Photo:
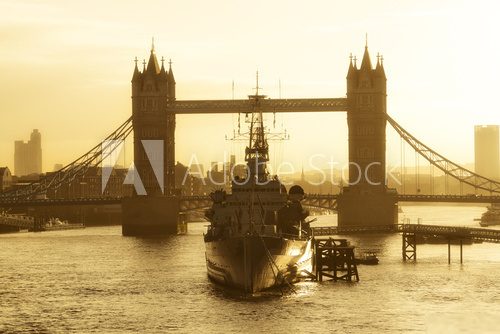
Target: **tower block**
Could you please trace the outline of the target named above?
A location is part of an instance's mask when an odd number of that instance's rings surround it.
[[[132,118],[134,133],[134,196],[123,201],[123,214],[122,235],[150,235],[173,234],[177,233],[177,218],[179,210],[179,200],[175,196],[175,114],[166,112],[168,103],[175,100],[175,81],[170,62],[169,70],[165,70],[163,57],[160,68],[153,44],[148,63],[144,62],[142,71],[138,69],[137,58],[132,79]]]
[[[386,77],[381,57],[377,56],[377,63],[375,69],[373,69],[367,45],[365,49],[360,68],[357,68],[356,59],[351,59],[347,76],[347,100],[348,108],[347,112],[349,157],[349,181],[348,186],[343,188],[338,200],[338,226],[353,226],[357,225],[366,226],[397,224],[397,192],[393,189],[388,189],[386,183]]]

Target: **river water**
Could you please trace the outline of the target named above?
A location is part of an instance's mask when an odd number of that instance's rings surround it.
[[[303,282],[296,285],[296,293],[275,291],[254,296],[244,296],[217,286],[207,279],[204,258],[203,232],[205,223],[191,223],[188,235],[159,238],[122,237],[120,226],[96,227],[76,230],[0,235],[0,333],[161,333],[171,331],[205,333],[292,333],[362,332],[371,333],[416,332],[498,332],[497,324],[500,313],[500,245],[484,243],[464,246],[464,265],[459,264],[459,246],[452,246],[452,264],[447,264],[447,245],[418,245],[418,263],[403,263],[401,259],[401,235],[379,235],[348,237],[361,250],[377,250],[380,260],[379,266],[359,266],[360,283],[330,282]],[[400,216],[409,218],[415,223],[418,217],[428,224],[479,226],[472,220],[485,211],[485,207],[439,206],[406,206]],[[329,225],[336,223],[336,216],[320,216],[316,225]]]

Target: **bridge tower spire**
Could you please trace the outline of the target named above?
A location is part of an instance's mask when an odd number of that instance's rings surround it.
[[[358,70],[350,61],[347,77],[347,110],[349,157],[349,181],[348,186],[343,188],[342,195],[338,200],[339,226],[360,225],[384,225],[397,223],[393,217],[397,217],[395,192],[387,188],[386,183],[386,79],[384,70],[379,58],[375,69],[373,69],[367,44],[366,43],[360,68]]]

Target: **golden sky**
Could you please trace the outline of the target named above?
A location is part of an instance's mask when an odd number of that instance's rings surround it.
[[[134,57],[147,58],[153,35],[158,56],[172,58],[179,99],[208,99],[231,98],[231,82],[235,80],[235,98],[243,98],[253,90],[255,69],[260,70],[262,91],[271,97],[278,97],[278,81],[282,83],[282,97],[343,97],[346,91],[345,80],[350,52],[361,58],[367,31],[372,61],[378,51],[383,54],[388,83],[388,113],[414,135],[449,158],[464,163],[473,161],[473,124],[500,124],[498,92],[500,72],[499,21],[496,17],[500,6],[494,1],[310,1],[117,1],[46,1],[0,0],[0,164],[13,168],[14,140],[27,139],[33,127],[42,132],[44,170],[52,170],[54,163],[68,163],[97,143],[131,114],[130,87]],[[285,114],[279,117],[291,135],[291,140],[282,145],[281,156],[297,166],[307,165],[310,154],[324,154],[344,163],[347,156],[347,129],[345,113],[310,114]],[[222,159],[224,150],[231,150],[232,145],[223,138],[231,133],[237,116],[208,116],[194,115],[177,117],[177,160],[187,162],[194,151],[202,163]],[[399,141],[390,129],[388,133],[388,162],[399,162]]]

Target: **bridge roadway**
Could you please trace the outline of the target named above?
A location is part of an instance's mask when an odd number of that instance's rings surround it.
[[[54,199],[27,199],[23,200],[9,199],[0,199],[0,207],[6,208],[23,207],[63,206],[66,205],[102,205],[121,204],[123,197],[97,197],[93,198]],[[466,195],[409,195],[401,194],[397,196],[398,202],[417,202],[440,203],[500,203],[500,196]],[[321,208],[333,210],[336,208],[336,201],[340,195],[336,194],[332,195],[326,194],[307,194],[303,202],[305,206]],[[211,204],[209,196],[180,196],[181,211],[189,211],[207,207]]]
[[[340,227],[336,226],[314,227],[312,228],[314,236],[328,236],[358,233],[388,233],[386,232],[413,234],[424,236],[438,236],[453,240],[469,240],[483,242],[500,243],[500,230],[481,228],[450,226],[415,224],[396,224],[394,225],[368,226],[358,226]]]
[[[0,207],[6,208],[25,207],[33,207],[54,206],[77,205],[97,205],[122,204],[122,197],[96,197],[94,198],[82,198],[60,199],[25,199],[21,200],[11,199],[0,199]]]

